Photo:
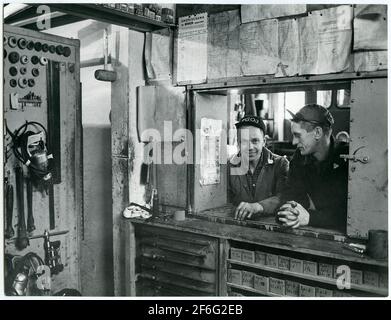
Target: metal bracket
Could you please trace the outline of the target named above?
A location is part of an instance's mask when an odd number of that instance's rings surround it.
[[[358,157],[356,155],[357,152],[361,149],[365,148],[365,146],[361,146],[360,148],[356,149],[353,153],[353,155],[349,155],[343,154],[340,155],[340,158],[344,159],[345,161],[350,160],[354,162],[360,162],[364,164],[368,163],[369,162],[369,158],[368,156]]]

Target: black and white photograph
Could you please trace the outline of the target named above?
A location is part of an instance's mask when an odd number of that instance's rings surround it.
[[[172,300],[183,298],[221,300],[221,304],[193,305],[193,309],[166,307],[151,302],[144,315],[183,317],[186,312],[198,315],[240,315],[245,300],[316,300],[387,299],[389,295],[388,260],[388,34],[388,3],[352,3],[236,2],[80,3],[74,2],[40,3],[11,1],[2,4],[3,61],[2,140],[2,205],[0,299],[36,299],[131,298]]]

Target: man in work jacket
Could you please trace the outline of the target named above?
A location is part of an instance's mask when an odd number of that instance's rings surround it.
[[[290,163],[290,167],[287,188],[283,195],[285,204],[280,208],[277,217],[284,226],[294,228],[308,225],[314,227],[327,228],[342,231],[346,228],[348,172],[348,163],[340,156],[349,154],[348,144],[344,142],[337,142],[332,135],[333,117],[327,109],[319,105],[312,104],[305,106],[295,114],[292,113],[291,129],[293,137],[293,145],[297,145],[297,149]]]
[[[274,154],[265,147],[265,124],[261,118],[254,116],[245,116],[236,124],[240,153],[232,158],[229,164],[229,183],[228,190],[230,202],[236,206],[234,213],[235,219],[241,220],[250,219],[256,219],[262,216],[273,215],[281,204],[281,196],[286,184],[289,166],[289,162],[285,157],[279,156]]]

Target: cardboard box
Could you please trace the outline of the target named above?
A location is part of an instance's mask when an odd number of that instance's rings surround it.
[[[241,285],[242,285],[242,271],[234,269],[229,269],[229,282],[234,284]]]
[[[258,251],[256,251],[255,254],[255,263],[261,265],[266,265],[266,253]]]
[[[360,270],[351,269],[350,273],[351,277],[351,282],[352,284],[361,285],[363,284],[363,272]]]
[[[318,266],[318,275],[324,277],[333,279],[333,265],[324,263],[319,263]]]
[[[328,289],[322,288],[317,287],[315,291],[316,293],[316,297],[333,297],[333,291]]]
[[[313,275],[317,275],[317,263],[312,261],[303,261],[303,273],[306,274]]]
[[[237,248],[231,248],[230,251],[230,258],[233,260],[238,261],[242,261],[242,250]]]
[[[371,271],[364,271],[363,281],[364,285],[372,286],[375,287],[379,287],[379,274],[375,272]]]
[[[291,258],[290,261],[290,271],[298,273],[303,273],[303,261],[298,259]]]
[[[254,286],[254,273],[246,271],[242,271],[242,285],[245,286],[253,288]]]
[[[242,261],[248,263],[254,263],[255,261],[255,253],[254,251],[246,250],[242,250]]]
[[[296,297],[299,296],[300,284],[297,282],[292,281],[288,280],[285,280],[285,295],[288,296],[292,296]]]
[[[306,285],[300,284],[300,297],[315,297],[316,293],[315,292],[315,287],[310,286]]]
[[[254,277],[254,289],[255,289],[261,292],[267,293],[269,290],[269,278],[265,276],[255,274]]]
[[[285,281],[280,279],[270,277],[269,280],[269,292],[279,295],[285,295]]]
[[[272,268],[278,268],[278,255],[272,254],[267,253],[266,256],[266,265]]]
[[[278,268],[282,270],[289,270],[290,268],[290,258],[285,256],[280,256],[282,255],[278,256]]]

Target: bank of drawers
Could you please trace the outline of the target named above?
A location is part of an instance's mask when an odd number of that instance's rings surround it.
[[[250,250],[231,246],[228,264],[227,286],[230,295],[251,295],[319,297],[372,296],[386,296],[388,292],[388,276],[386,267],[372,266],[356,263],[349,266],[344,262],[313,255],[299,255],[286,251],[266,251],[259,247],[252,247]],[[339,290],[337,286],[337,278],[347,280],[350,272],[350,289]]]
[[[136,289],[138,295],[147,296],[212,296],[217,295],[217,291],[218,247],[218,243],[216,239],[188,233],[151,227],[142,226],[136,229],[136,249],[137,253],[136,266],[137,280]]]

